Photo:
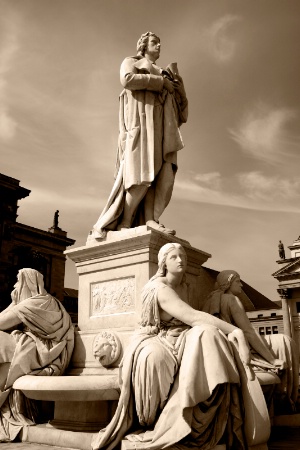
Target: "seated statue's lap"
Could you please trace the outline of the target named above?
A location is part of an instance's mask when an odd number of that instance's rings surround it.
[[[177,362],[175,358],[157,336],[141,343],[135,359],[134,370],[132,378],[134,388],[136,409],[140,424],[143,426],[148,426],[154,423],[159,413],[163,408],[167,400],[177,369]]]

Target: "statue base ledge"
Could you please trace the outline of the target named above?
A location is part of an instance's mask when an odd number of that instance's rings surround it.
[[[118,376],[114,375],[101,376],[97,375],[81,376],[55,376],[57,377],[41,376],[25,375],[16,380],[13,385],[13,389],[21,390],[26,397],[30,399],[61,402],[86,402],[119,400],[119,396],[120,388]]]
[[[134,441],[129,441],[125,439],[121,441],[121,450],[136,450],[140,449],[143,450],[147,450],[148,448],[147,444],[145,443],[138,442]],[[226,450],[226,445],[224,444],[219,444],[212,448],[211,450]],[[167,447],[167,450],[177,450],[177,447],[169,446],[171,447]],[[198,449],[201,450],[202,447],[193,447],[194,450]],[[185,449],[188,450],[188,447]]]
[[[136,227],[122,230],[118,231],[104,231],[101,237],[96,231],[92,230],[87,237],[86,246],[93,246],[98,243],[105,242],[114,242],[120,240],[126,239],[139,236],[139,235],[144,234],[148,231],[154,231],[170,238],[170,242],[181,242],[187,245],[191,245],[188,241],[152,228],[146,225]]]

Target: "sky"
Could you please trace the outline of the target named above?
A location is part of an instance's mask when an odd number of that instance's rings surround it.
[[[185,147],[178,154],[179,169],[171,202],[161,218],[163,225],[176,229],[178,237],[189,241],[191,245],[212,255],[205,265],[216,270],[236,269],[246,282],[273,300],[278,300],[277,282],[271,275],[282,266],[277,265],[279,238],[285,243],[286,257],[290,254],[288,248],[300,235],[300,95],[299,82],[300,2],[295,0],[236,1],[232,0],[40,0],[0,0],[0,173],[20,180],[21,186],[31,190],[30,196],[19,202],[19,222],[45,230],[51,227],[55,210],[60,210],[59,225],[76,242],[75,247],[85,245],[88,234],[105,204],[112,187],[118,136],[118,98],[121,91],[119,69],[123,58],[136,54],[136,43],[142,32],[153,31],[161,38],[161,57],[156,63],[164,68],[171,62],[177,62],[189,100],[189,120],[181,129]],[[77,288],[78,279],[73,262],[67,261],[65,286]]]

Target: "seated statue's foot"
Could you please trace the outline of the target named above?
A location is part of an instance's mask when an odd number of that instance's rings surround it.
[[[87,242],[90,242],[94,240],[103,240],[106,236],[106,230],[99,231],[94,228],[90,231],[90,232],[88,236]]]
[[[174,235],[176,234],[176,231],[165,227],[164,225],[157,222],[153,220],[150,220],[146,222],[146,225],[156,230],[163,232],[167,234]]]

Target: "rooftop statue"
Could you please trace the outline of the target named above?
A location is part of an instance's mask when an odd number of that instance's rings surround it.
[[[55,376],[63,374],[69,363],[72,354],[74,343],[74,331],[70,317],[60,302],[45,291],[42,274],[35,270],[28,268],[18,271],[18,280],[11,295],[12,302],[0,315],[0,356],[0,442],[14,440],[24,425],[32,425],[35,421],[36,411],[33,402],[25,398],[21,392],[12,389],[13,383],[24,374]],[[14,330],[10,334],[6,331]]]
[[[273,399],[276,413],[287,413],[295,412],[295,405],[298,395],[298,361],[295,341],[283,334],[277,334],[262,336],[256,333],[246,313],[242,303],[238,297],[241,293],[242,289],[242,285],[239,274],[235,271],[231,270],[223,270],[217,277],[215,289],[209,296],[202,310],[238,327],[243,330],[251,350],[251,365],[258,379],[263,386],[267,402]],[[274,389],[266,386],[273,384],[272,378],[277,375],[280,379],[276,381],[276,387],[273,398],[273,393]]]
[[[107,450],[114,449],[123,438],[145,444],[146,449],[162,449],[176,444],[176,448],[185,449],[193,447],[211,449],[223,439],[227,444],[227,449],[241,450],[246,448],[244,437],[242,407],[240,403],[240,376],[231,344],[237,341],[240,361],[247,367],[250,360],[250,353],[243,331],[234,326],[211,315],[194,309],[188,305],[188,288],[185,278],[187,259],[185,251],[179,243],[170,243],[163,246],[158,253],[158,271],[145,286],[142,293],[142,309],[140,327],[135,333],[125,352],[121,369],[122,377],[122,387],[117,410],[109,425],[94,438],[92,444],[93,449],[105,448]]]
[[[279,240],[278,249],[280,259],[285,259],[285,252],[284,245],[281,240]]]
[[[159,218],[167,206],[171,198],[177,166],[177,152],[184,147],[179,128],[181,124],[187,121],[188,113],[188,103],[182,78],[178,73],[176,62],[172,64],[165,70],[155,64],[160,55],[161,44],[159,38],[153,32],[147,32],[142,35],[137,44],[137,55],[125,58],[121,65],[120,74],[120,80],[124,89],[120,96],[119,123],[119,135],[115,182],[107,203],[91,233],[95,239],[101,239],[105,237],[107,230],[120,230],[146,224],[150,227],[169,234],[175,234],[174,230],[165,227],[159,223]]]

